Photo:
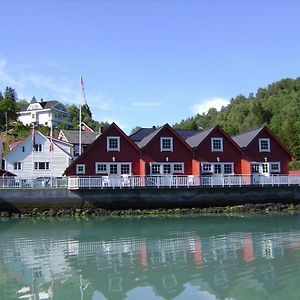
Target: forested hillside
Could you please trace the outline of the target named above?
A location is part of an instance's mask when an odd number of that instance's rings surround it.
[[[294,154],[298,161],[300,161],[300,78],[294,79],[287,78],[271,84],[265,88],[259,88],[256,94],[251,94],[247,97],[242,95],[239,95],[231,99],[230,104],[218,111],[212,107],[207,113],[199,114],[186,120],[183,120],[179,123],[174,125],[175,128],[182,129],[196,129],[201,128],[205,129],[218,124],[224,128],[226,132],[233,135],[267,124],[271,129],[287,146]],[[291,168],[300,168],[300,162],[292,162]]]

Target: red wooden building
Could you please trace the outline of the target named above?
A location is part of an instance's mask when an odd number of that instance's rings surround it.
[[[142,159],[145,164],[145,175],[161,175],[165,174],[184,175],[192,175],[192,165],[193,155],[191,147],[186,142],[170,125],[166,124],[163,126],[154,130],[143,138],[137,145],[141,149],[142,155]]]
[[[141,154],[140,150],[134,142],[114,123],[112,123],[76,160],[66,169],[65,174],[66,176],[78,175],[85,176],[120,175],[125,174],[140,175],[143,171],[144,165],[141,160]]]
[[[293,158],[292,154],[268,127],[264,126],[256,129],[233,137],[233,139],[243,151],[243,157],[241,161],[241,173],[244,174],[259,175],[268,176],[274,174],[289,174],[288,164]]]
[[[232,139],[221,127],[218,125],[203,131],[201,131],[191,136],[186,139],[187,143],[192,147],[194,153],[193,168],[193,175],[226,175],[241,174],[241,166],[242,152],[240,148]]]

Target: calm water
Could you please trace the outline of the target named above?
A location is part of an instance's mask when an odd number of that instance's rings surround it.
[[[7,221],[0,221],[0,299],[59,299],[63,300],[90,299],[94,300],[111,299],[206,299],[300,299],[300,216],[276,216],[226,217],[180,217],[120,219],[58,220],[37,221],[33,220]]]

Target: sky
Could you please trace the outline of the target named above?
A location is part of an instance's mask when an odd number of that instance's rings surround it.
[[[258,89],[283,78],[298,78],[300,70],[300,0],[202,0],[172,0],[59,0],[0,0],[1,14],[0,39],[0,90],[3,91],[7,85],[15,89],[19,98],[30,100],[34,96],[38,99],[57,100],[67,104],[80,104],[80,76],[83,76],[86,98],[95,120],[115,122],[128,133],[136,126],[149,127],[154,125],[173,124],[196,114],[206,112],[211,106],[219,109],[234,97],[240,94],[247,96]]]

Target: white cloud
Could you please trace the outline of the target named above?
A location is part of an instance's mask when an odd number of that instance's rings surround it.
[[[161,102],[145,101],[141,101],[137,102],[133,102],[130,104],[134,107],[139,108],[153,108],[162,107],[164,104]]]
[[[224,98],[212,98],[214,99],[210,99],[202,101],[201,102],[196,104],[191,107],[191,111],[196,114],[199,113],[199,114],[206,113],[211,108],[215,108],[219,111],[222,107],[228,105],[230,101]]]

